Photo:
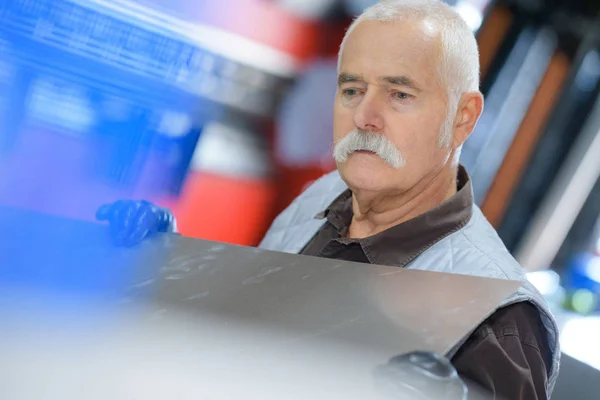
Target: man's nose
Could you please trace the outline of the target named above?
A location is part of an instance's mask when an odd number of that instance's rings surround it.
[[[382,111],[385,106],[384,102],[378,98],[377,94],[372,92],[371,93],[367,93],[363,98],[360,104],[356,109],[356,112],[354,116],[354,121],[356,126],[361,129],[371,131],[381,131],[384,127],[384,123],[382,115]]]

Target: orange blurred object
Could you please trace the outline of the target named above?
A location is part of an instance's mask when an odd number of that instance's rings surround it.
[[[164,204],[172,209],[177,219],[179,232],[185,236],[242,245],[257,245],[268,228],[271,221],[271,210],[273,209],[276,195],[276,188],[273,181],[264,179],[250,178],[239,178],[208,172],[199,172],[191,171],[187,179],[184,190],[179,198],[172,204]]]

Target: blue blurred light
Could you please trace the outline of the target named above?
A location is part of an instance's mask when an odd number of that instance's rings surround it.
[[[180,189],[203,123],[198,109],[214,110],[193,89],[204,77],[201,63],[206,52],[181,35],[170,31],[156,21],[158,17],[123,15],[94,1],[40,0],[0,0],[0,161],[0,204],[83,218],[92,218],[94,209],[103,203],[130,196],[153,198],[176,195]]]

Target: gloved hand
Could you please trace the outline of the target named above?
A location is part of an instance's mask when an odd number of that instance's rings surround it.
[[[121,200],[111,204],[101,206],[96,213],[96,218],[101,221],[109,221],[110,227],[111,235],[116,245],[129,247],[138,244],[151,235],[160,232],[173,232],[175,229],[175,219],[171,211],[146,201]]]

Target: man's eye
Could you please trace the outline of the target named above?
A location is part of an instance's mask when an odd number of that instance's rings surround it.
[[[410,95],[406,93],[402,92],[397,92],[393,95],[398,99],[403,100],[409,99],[410,97]]]
[[[358,91],[355,89],[345,89],[343,92],[345,96],[353,97],[354,96],[358,94]]]

